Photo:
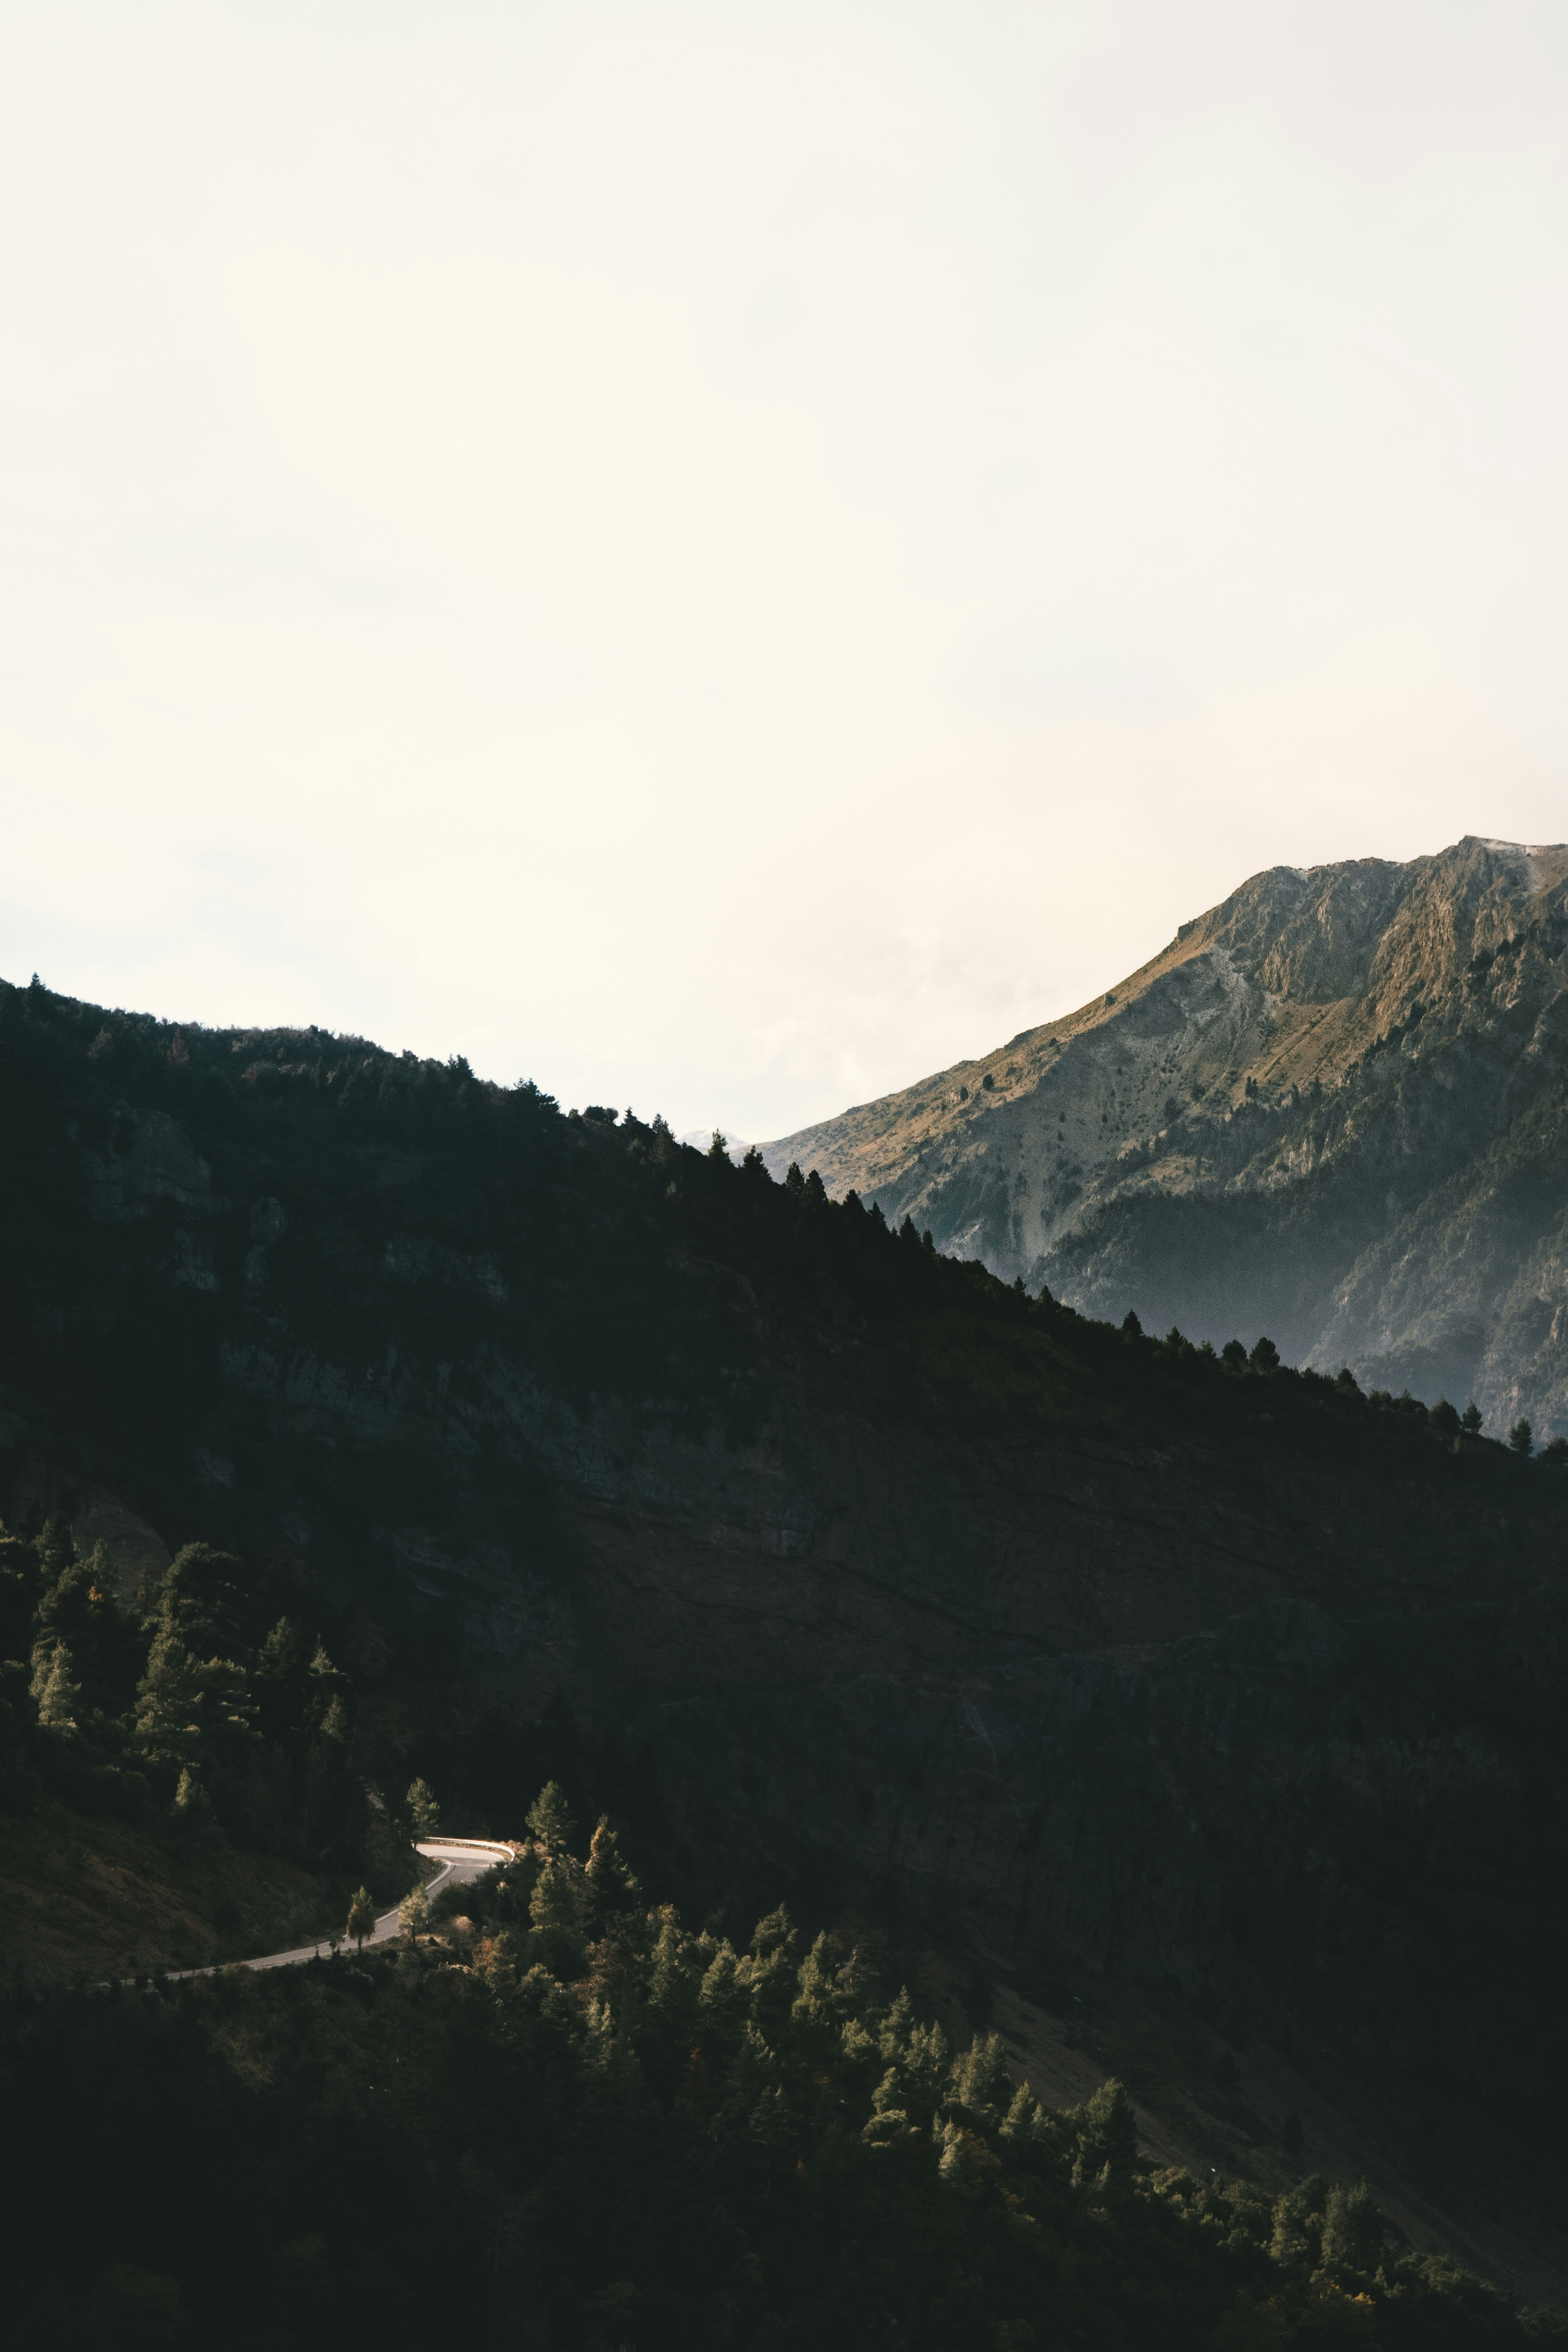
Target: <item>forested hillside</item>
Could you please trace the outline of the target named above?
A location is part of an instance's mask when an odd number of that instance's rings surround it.
[[[932,2004],[893,1980],[880,1937],[850,1925],[802,1940],[785,1910],[772,1910],[739,1945],[648,1900],[605,1821],[585,1848],[553,1784],[533,1804],[513,1863],[458,1896],[467,1908],[385,1958],[0,2002],[0,2084],[8,2116],[29,2118],[27,2160],[7,2182],[12,2340],[59,2347],[215,2346],[231,2352],[373,2342],[395,2351],[458,2331],[472,2345],[669,2352],[687,2347],[956,2352],[1051,2344],[1086,2352],[1228,2352],[1354,2345],[1414,2352],[1568,2341],[1568,2320],[1518,2304],[1447,2263],[1404,2248],[1365,2189],[1308,2172],[1279,2196],[1140,2160],[1132,2111],[1117,2083],[1067,2114],[1049,2111],[1012,2077],[1000,2037],[967,2029],[955,2048]]]
[[[1100,2001],[1108,2072],[1121,1996],[1142,2000],[1175,2055],[1149,2068],[1150,2096],[1225,2108],[1222,2066],[1271,2051],[1381,2161],[1503,2278],[1555,2280],[1564,2056],[1555,1986],[1564,1918],[1565,1475],[1559,1453],[1467,1430],[1454,1407],[1283,1364],[1268,1339],[1216,1348],[1083,1315],[956,1259],[819,1180],[680,1147],[659,1121],[584,1109],[321,1033],[211,1033],[74,1003],[40,988],[0,991],[0,1098],[16,1148],[0,1165],[0,1509],[15,1541],[5,1683],[10,1796],[163,1840],[194,1837],[342,1895],[426,1781],[451,1828],[502,1835],[574,1744],[594,1801],[625,1821],[661,1788],[649,1879],[695,1919],[789,1901],[828,1927],[857,1906],[906,1920],[909,1948],[1067,2018]],[[1289,2105],[1258,2090],[1231,2101],[1227,2165],[1279,2193]]]

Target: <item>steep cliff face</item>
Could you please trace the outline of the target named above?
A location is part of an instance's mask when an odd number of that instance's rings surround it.
[[[324,1036],[202,1035],[11,990],[0,993],[0,1093],[14,1138],[0,1194],[0,1511],[26,1523],[62,1507],[135,1575],[161,1544],[226,1540],[343,1612],[368,1730],[395,1758],[406,1727],[375,1679],[389,1648],[423,1662],[433,1704],[541,1710],[558,1696],[589,1723],[650,1738],[673,1775],[739,1818],[816,1843],[1025,1968],[1050,1938],[1100,1968],[1182,1985],[1193,1997],[1444,2083],[1472,2121],[1516,2088],[1511,2019],[1552,2013],[1547,1979],[1563,1931],[1568,1474],[1479,1442],[1454,1449],[1419,1418],[1288,1373],[1237,1372],[1026,1300],[842,1207],[680,1147],[659,1129],[563,1118],[547,1100]],[[1218,951],[1172,964],[1172,989],[1217,988]],[[1559,2049],[1518,2095],[1546,2112]]]
[[[932,1233],[938,1247],[1051,1289],[1089,1314],[1140,1317],[1215,1342],[1269,1332],[1289,1360],[1352,1367],[1364,1383],[1478,1402],[1492,1428],[1528,1413],[1544,1433],[1568,1428],[1568,850],[1468,839],[1437,856],[1401,865],[1375,860],[1258,875],[1104,999],[909,1089],[763,1148],[770,1168],[816,1167],[835,1194],[851,1188]]]

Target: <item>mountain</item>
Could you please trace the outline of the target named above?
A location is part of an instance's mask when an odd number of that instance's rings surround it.
[[[933,1970],[1004,1986],[1017,2034],[1095,2043],[1205,2159],[1275,2185],[1290,2177],[1289,2110],[1321,2148],[1339,2131],[1425,2242],[1459,2243],[1531,2294],[1564,2291],[1557,2125],[1568,2074],[1556,1980],[1568,1922],[1568,1473],[1339,1379],[1125,1330],[1017,1290],[851,1202],[605,1111],[565,1118],[547,1096],[321,1032],[207,1031],[0,986],[0,1512],[12,1531],[91,1559],[101,1639],[147,1622],[143,1596],[181,1546],[205,1540],[238,1561],[213,1612],[299,1630],[300,1803],[332,1713],[332,1831],[345,1867],[386,1796],[425,1774],[469,1832],[514,1833],[550,1720],[646,1759],[620,1778],[671,1792],[670,1884],[698,1885],[703,1851],[739,1854],[765,1906],[792,1872],[832,1916],[873,1915]],[[0,1666],[0,1731],[83,1804],[126,1790],[137,1733],[107,1707],[84,1760],[81,1723],[41,1721],[20,1614]],[[263,1810],[204,1764],[203,1730],[181,1725],[188,1762],[230,1842],[267,1838]],[[225,1674],[237,1755],[250,1652]],[[141,1772],[157,1806],[180,1798],[155,1756]],[[1500,960],[1525,976],[1543,951],[1531,940]]]
[[[1373,859],[1258,874],[1104,997],[922,1082],[761,1148],[775,1175],[794,1161],[932,1233],[936,1246],[1116,1320],[1132,1307],[1146,1325],[1215,1342],[1268,1332],[1289,1360],[1353,1370],[1363,1385],[1478,1402],[1491,1429],[1528,1415],[1543,1434],[1568,1427],[1568,849],[1468,838],[1440,854],[1403,864]]]

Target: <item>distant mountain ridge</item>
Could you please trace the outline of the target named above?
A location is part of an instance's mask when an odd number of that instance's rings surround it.
[[[1373,859],[1258,873],[1105,996],[911,1087],[762,1147],[770,1171],[816,1167],[835,1196],[852,1189],[932,1234],[937,1245],[1102,1317],[1135,1309],[1147,1326],[1219,1341],[1268,1332],[1290,1360],[1352,1369],[1365,1384],[1478,1402],[1492,1429],[1528,1414],[1542,1437],[1568,1426],[1568,845],[1526,845],[1472,837],[1408,863]]]

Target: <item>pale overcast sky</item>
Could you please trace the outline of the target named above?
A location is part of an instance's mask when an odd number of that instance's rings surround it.
[[[1534,841],[1568,836],[1568,14],[1506,0],[837,0],[679,5],[3,0],[0,33],[0,973],[100,1000],[208,1022],[321,1022],[591,1099],[765,1138],[981,1050],[1107,986],[1260,866],[1429,851],[1468,831]]]

